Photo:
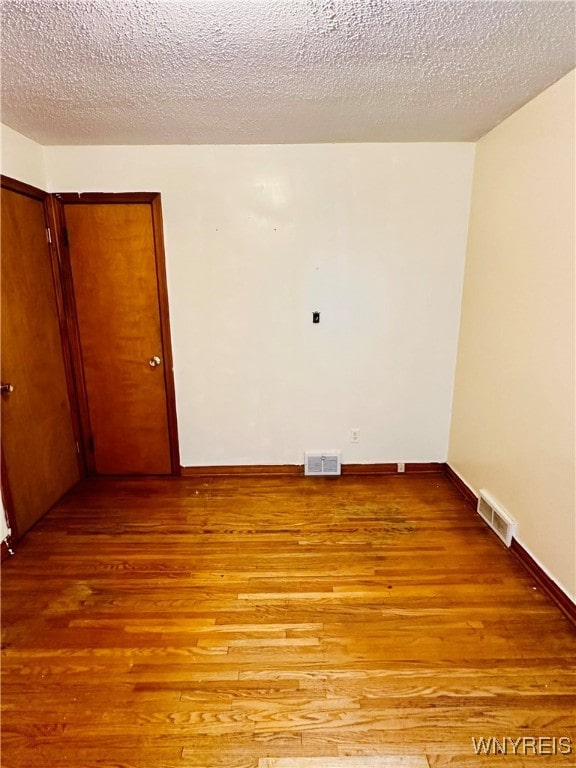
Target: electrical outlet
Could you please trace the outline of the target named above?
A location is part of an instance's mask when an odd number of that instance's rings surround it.
[[[360,442],[360,429],[354,427],[351,431],[351,437],[350,442],[354,444],[356,444]]]
[[[400,473],[404,473],[405,471],[405,463],[403,462],[398,462],[397,465],[397,472]]]

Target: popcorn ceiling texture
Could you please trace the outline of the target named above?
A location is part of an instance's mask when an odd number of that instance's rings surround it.
[[[475,140],[575,66],[575,6],[573,2],[525,0],[508,2],[473,0],[191,0],[2,0],[2,122],[43,144],[222,144]]]

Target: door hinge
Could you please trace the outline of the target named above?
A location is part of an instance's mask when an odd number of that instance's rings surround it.
[[[65,246],[69,248],[69,240],[67,228],[63,228],[62,233],[62,238]]]
[[[78,441],[75,442],[76,449],[76,453],[79,454],[80,454],[80,449]]]
[[[50,227],[46,227],[46,232],[47,240],[48,244],[52,244],[51,230]]]

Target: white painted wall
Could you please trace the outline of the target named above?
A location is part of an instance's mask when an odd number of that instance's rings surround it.
[[[0,494],[0,542],[4,541],[9,537],[10,531],[8,524],[6,511],[4,506],[4,502]]]
[[[478,142],[449,457],[449,462],[476,492],[481,487],[487,488],[518,521],[517,539],[568,594],[576,599],[575,315],[575,78],[572,72],[498,126]]]
[[[0,124],[0,165],[2,174],[26,183],[41,189],[45,189],[47,184],[44,162],[44,151],[42,146],[30,139],[16,132],[4,124]]]
[[[433,144],[164,147],[44,147],[49,191],[158,191],[162,193],[181,455],[183,465],[302,463],[304,449],[342,448],[344,462],[444,461],[446,457],[474,152],[474,144]],[[360,428],[360,444],[350,444],[350,429]],[[312,311],[321,311],[321,325],[312,325]]]

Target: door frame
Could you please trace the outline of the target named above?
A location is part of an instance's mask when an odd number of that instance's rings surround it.
[[[78,401],[65,307],[65,299],[62,288],[62,278],[59,252],[56,241],[55,231],[52,227],[48,192],[8,176],[0,174],[0,186],[7,190],[33,199],[42,203],[54,293],[68,396],[69,400],[73,433],[77,448],[77,457],[80,480],[86,476],[86,469],[80,446],[81,427],[78,412]],[[14,513],[12,498],[4,452],[2,448],[1,453],[1,481],[2,495],[11,532],[11,541],[17,542],[21,536]],[[2,547],[2,558],[7,554]]]
[[[66,309],[67,332],[77,394],[76,398],[80,427],[80,441],[81,451],[88,475],[96,475],[94,455],[91,445],[91,429],[87,394],[83,367],[80,337],[66,227],[64,205],[125,204],[150,204],[153,231],[156,279],[163,358],[165,363],[162,367],[166,397],[167,420],[171,467],[173,477],[181,474],[180,462],[169,311],[161,201],[161,194],[155,192],[113,193],[89,192],[85,193],[58,193],[50,195],[47,203],[51,222],[55,233],[55,244],[61,269],[62,288]]]

